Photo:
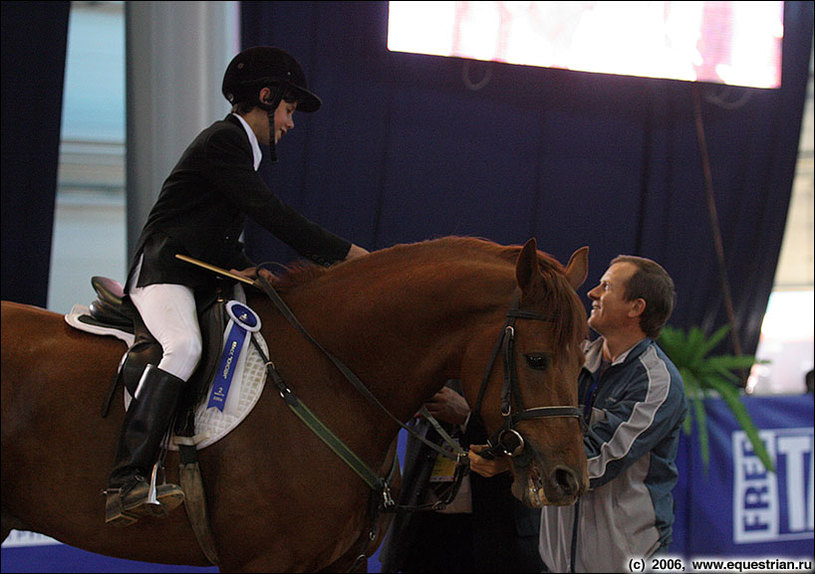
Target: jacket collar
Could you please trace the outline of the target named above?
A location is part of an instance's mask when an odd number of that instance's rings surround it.
[[[584,368],[593,374],[599,369],[602,362],[602,351],[604,339],[601,335],[594,340],[588,343],[584,349],[586,357]],[[611,364],[613,365],[620,365],[630,361],[641,355],[652,343],[652,338],[646,337],[624,352]]]

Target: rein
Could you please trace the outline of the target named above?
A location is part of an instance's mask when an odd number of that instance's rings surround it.
[[[293,412],[375,492],[381,496],[381,502],[372,509],[372,519],[365,545],[349,571],[354,571],[367,557],[368,548],[377,535],[377,523],[380,512],[395,512],[408,507],[398,507],[390,492],[390,483],[398,467],[398,457],[395,452],[391,469],[388,477],[380,477],[330,429],[288,388],[271,360],[265,355],[253,335],[252,342],[266,364],[267,372],[278,388],[281,396]],[[273,302],[281,313],[303,336],[323,353],[354,386],[361,394],[409,433],[444,456],[456,460],[456,478],[455,487],[435,508],[442,508],[451,502],[455,496],[464,474],[469,470],[467,453],[444,432],[446,439],[454,450],[454,454],[429,441],[404,424],[383,405],[345,364],[327,350],[306,330],[280,296],[264,277],[259,275],[256,282]],[[426,417],[439,425],[425,409]]]
[[[393,502],[389,488],[389,481],[395,472],[396,458],[387,479],[381,478],[316,416],[287,386],[271,360],[264,353],[253,336],[252,341],[255,348],[265,362],[267,371],[278,390],[281,397],[296,415],[330,447],[342,460],[356,472],[369,487],[382,493],[385,508],[392,506]]]
[[[258,280],[263,290],[275,304],[283,316],[309,341],[321,351],[354,386],[361,394],[379,409],[385,413],[395,422],[413,436],[445,456],[454,459],[466,457],[466,453],[459,447],[456,451],[456,456],[452,455],[447,451],[420,436],[412,429],[403,423],[381,403],[352,371],[343,363],[320,344],[305,328],[299,321],[274,288],[264,278],[259,276]],[[451,447],[457,444],[447,437]],[[427,413],[427,417],[433,418]]]
[[[491,358],[483,379],[474,410],[480,416],[481,407],[488,381],[499,352],[503,350],[504,374],[501,395],[501,413],[505,423],[489,439],[487,448],[477,454],[489,460],[502,453],[512,457],[515,465],[526,466],[531,462],[532,456],[525,448],[525,442],[522,435],[514,428],[517,423],[526,420],[555,417],[574,417],[580,422],[581,430],[585,435],[586,427],[582,412],[577,407],[565,406],[547,406],[525,409],[521,395],[515,362],[515,319],[535,320],[549,322],[554,319],[533,312],[520,309],[520,294],[516,294],[512,305],[506,314],[507,320],[492,353]],[[513,401],[518,405],[519,412],[513,413]]]
[[[468,465],[467,453],[445,432],[427,410],[423,409],[424,416],[439,430],[441,435],[452,451],[446,450],[422,437],[395,417],[368,389],[351,370],[313,338],[266,279],[259,275],[255,281],[182,254],[176,254],[176,258],[223,276],[260,288],[272,301],[284,317],[309,341],[331,360],[338,369],[355,387],[364,396],[410,434],[442,455],[456,461],[457,469]],[[299,418],[367,483],[372,490],[381,492],[383,501],[382,506],[386,511],[394,511],[396,505],[390,494],[390,481],[398,465],[398,457],[394,456],[394,461],[389,476],[385,479],[381,478],[338,437],[288,388],[271,360],[267,357],[253,336],[251,340],[259,354],[263,358],[270,379],[274,381],[282,397]],[[264,263],[257,266],[258,270],[270,264]],[[445,505],[452,501],[452,495]]]

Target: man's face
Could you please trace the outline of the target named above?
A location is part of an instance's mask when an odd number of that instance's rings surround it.
[[[592,301],[592,308],[587,324],[594,330],[602,335],[607,336],[613,334],[615,330],[629,325],[632,319],[634,301],[626,301],[625,297],[627,281],[633,276],[637,269],[633,263],[625,262],[612,264],[602,277],[599,284],[587,294]]]

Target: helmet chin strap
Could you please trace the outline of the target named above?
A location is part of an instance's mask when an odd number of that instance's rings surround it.
[[[282,99],[285,89],[285,85],[279,84],[280,85],[268,86],[271,91],[269,99],[265,102],[261,101],[258,104],[260,108],[266,110],[269,126],[269,141],[270,159],[272,163],[277,162],[276,147],[275,137],[276,133],[274,122],[274,118],[276,110]]]

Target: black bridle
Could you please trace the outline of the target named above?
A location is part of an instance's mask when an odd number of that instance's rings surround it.
[[[575,417],[579,422],[581,430],[585,434],[586,427],[582,412],[577,407],[565,406],[545,406],[526,409],[521,396],[515,360],[515,319],[522,319],[552,322],[553,318],[540,315],[534,312],[519,309],[521,295],[517,294],[511,307],[506,313],[507,320],[494,349],[482,382],[473,412],[480,414],[483,397],[499,351],[503,350],[504,374],[501,395],[501,413],[505,423],[489,438],[487,448],[477,453],[482,457],[490,459],[500,454],[505,454],[514,458],[514,465],[519,466],[528,465],[533,456],[526,451],[524,437],[514,428],[517,423],[526,420],[555,417]],[[513,401],[518,408],[517,412],[513,412]]]

